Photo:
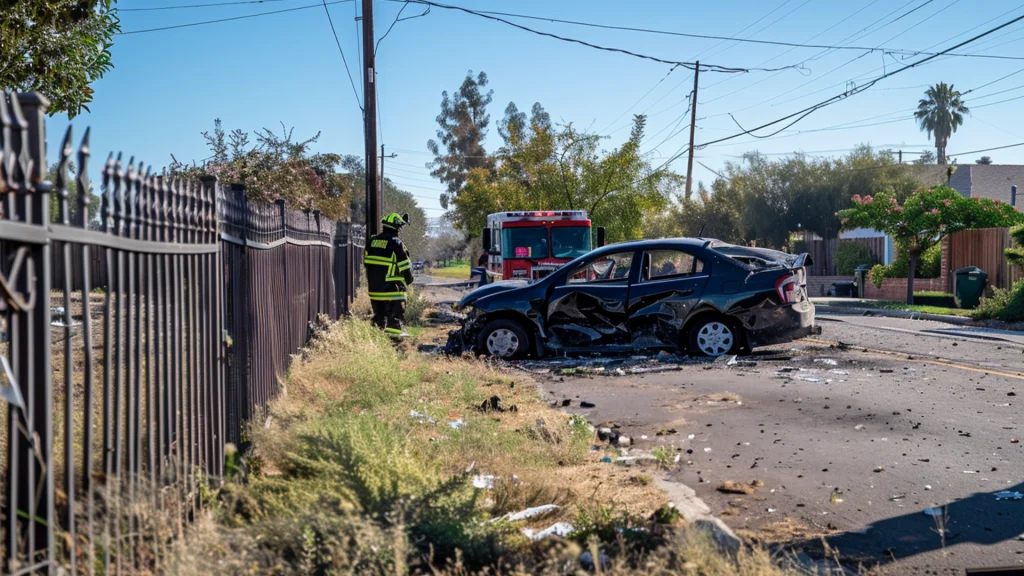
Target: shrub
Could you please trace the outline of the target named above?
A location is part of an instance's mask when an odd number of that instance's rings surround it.
[[[978,307],[973,311],[972,317],[979,320],[994,319],[1002,320],[1011,322],[1024,321],[1024,279],[1015,283],[1010,289],[994,288],[992,297],[982,297]]]
[[[880,289],[883,278],[907,278],[909,274],[909,257],[905,250],[899,252],[895,261],[887,265],[875,265],[870,272],[872,282]],[[941,245],[937,244],[921,253],[915,272],[915,278],[938,278],[941,274]]]
[[[840,241],[835,256],[838,274],[846,276],[853,275],[856,268],[861,265],[865,264],[872,265],[876,263],[874,258],[869,249],[865,246],[856,242],[850,241]]]
[[[870,279],[876,288],[881,288],[883,280],[887,277],[887,266],[881,264],[877,264],[871,268],[869,275]]]
[[[413,287],[408,287],[407,294],[405,316],[405,323],[412,326],[422,326],[424,313],[430,303]]]

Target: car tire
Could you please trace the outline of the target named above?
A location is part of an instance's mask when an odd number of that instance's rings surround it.
[[[509,360],[522,359],[526,356],[530,348],[529,336],[521,324],[512,320],[504,319],[496,319],[486,324],[480,333],[477,346],[478,352],[498,358]]]
[[[716,357],[728,354],[735,354],[740,348],[742,339],[738,329],[732,324],[717,316],[704,316],[696,320],[690,328],[688,337],[689,343],[688,352],[695,354],[711,357]]]

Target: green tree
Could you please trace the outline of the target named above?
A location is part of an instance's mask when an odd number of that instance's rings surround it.
[[[918,165],[927,165],[936,163],[936,158],[935,153],[930,150],[925,150],[927,151],[922,152],[918,158],[911,163]]]
[[[1008,231],[1016,246],[1012,248],[1005,249],[1004,254],[1005,258],[1009,264],[1022,268],[1024,268],[1024,226],[1017,226]]]
[[[420,207],[414,195],[402,188],[385,176],[382,192],[382,215],[394,212],[410,215],[410,224],[404,227],[401,236],[414,259],[426,258],[430,239],[426,236],[427,226],[426,212]],[[365,166],[362,156],[346,155],[341,158],[340,167],[347,173],[343,175],[346,188],[353,191],[350,206],[351,218],[353,222],[365,224]]]
[[[921,129],[927,132],[930,138],[934,136],[937,160],[939,164],[946,164],[946,147],[950,137],[963,123],[963,116],[970,111],[961,99],[961,93],[954,89],[953,85],[941,82],[925,90],[925,97],[920,100],[914,116],[918,121]]]
[[[3,16],[0,20],[0,88],[18,91],[38,91],[50,100],[50,114],[66,112],[71,118],[88,108],[93,96],[92,84],[113,68],[110,49],[120,26],[112,0],[9,0],[0,3]]]
[[[215,120],[213,133],[202,132],[212,153],[212,160],[201,166],[190,166],[177,162],[170,166],[171,176],[186,176],[215,175],[224,183],[245,183],[247,198],[267,203],[281,197],[294,209],[317,209],[328,219],[348,218],[352,194],[352,178],[339,170],[343,169],[343,158],[340,154],[314,152],[311,147],[319,140],[320,132],[304,140],[294,138],[293,131],[282,124],[282,132],[278,134],[266,128],[253,133],[257,142],[250,147],[247,133],[236,129],[226,134],[219,120]]]
[[[446,185],[446,192],[440,196],[441,206],[447,209],[449,203],[461,192],[471,170],[481,168],[489,168],[492,164],[492,158],[488,156],[483,144],[490,121],[486,108],[492,102],[493,90],[483,93],[488,81],[486,73],[480,72],[475,78],[470,70],[458,90],[450,96],[447,91],[442,92],[441,112],[436,118],[439,128],[436,133],[437,140],[432,139],[427,142],[428,149],[434,156],[434,160],[428,164],[432,175]]]
[[[497,158],[494,169],[476,169],[470,172],[464,189],[454,200],[453,221],[460,229],[472,236],[485,225],[487,214],[503,210],[530,210],[553,209],[586,210],[596,226],[605,226],[610,243],[641,237],[644,217],[667,206],[670,197],[665,185],[667,173],[654,171],[638,149],[644,133],[645,118],[637,115],[629,139],[616,149],[605,151],[600,149],[600,136],[580,131],[570,124],[553,130],[543,121],[533,121],[522,138],[513,132],[508,144]]]
[[[946,234],[967,229],[993,227],[1005,227],[1024,223],[1024,216],[1013,207],[1001,202],[975,197],[965,198],[948,186],[940,186],[919,191],[900,204],[895,197],[883,192],[873,196],[862,197],[858,195],[853,197],[853,207],[840,212],[841,224],[848,229],[863,227],[881,231],[892,237],[899,251],[905,251],[909,259],[908,273],[907,304],[913,304],[913,281],[919,258],[923,252],[941,241]]]
[[[987,156],[983,156],[976,160],[975,159],[975,163],[981,165],[989,165],[993,164],[991,157]]]

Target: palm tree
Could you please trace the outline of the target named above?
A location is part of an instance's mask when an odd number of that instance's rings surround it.
[[[943,81],[925,90],[925,97],[919,101],[918,109],[913,116],[918,120],[921,129],[927,131],[930,137],[934,135],[937,160],[939,164],[946,164],[946,147],[950,137],[963,123],[963,115],[969,113],[967,106],[961,101],[961,92],[954,90],[953,84],[947,85]]]

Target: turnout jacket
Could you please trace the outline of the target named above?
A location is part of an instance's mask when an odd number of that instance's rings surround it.
[[[387,301],[404,301],[406,286],[413,281],[409,256],[395,230],[385,227],[381,233],[371,237],[365,249],[364,258],[370,300]]]

